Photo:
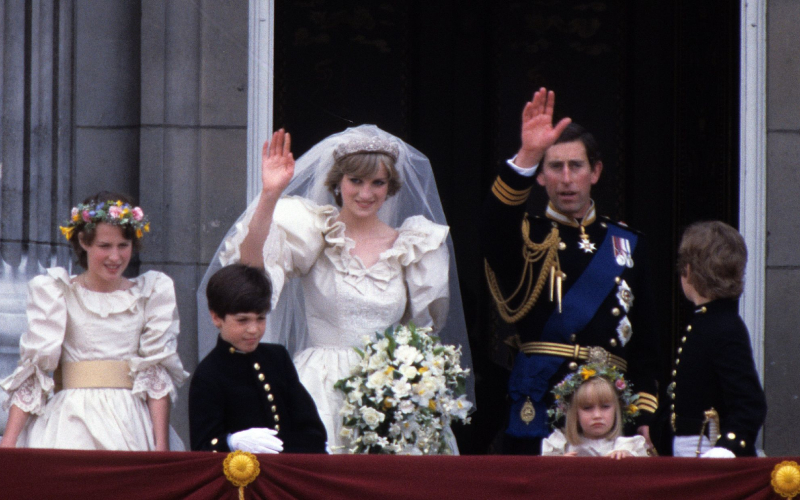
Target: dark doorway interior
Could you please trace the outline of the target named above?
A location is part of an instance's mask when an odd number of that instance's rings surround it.
[[[373,123],[411,143],[431,159],[454,241],[475,367],[479,409],[470,428],[459,432],[462,453],[490,453],[494,438],[502,426],[506,359],[483,277],[477,222],[480,207],[500,163],[517,151],[520,108],[538,86],[546,86],[557,91],[557,115],[569,116],[595,133],[603,148],[605,171],[594,193],[600,212],[641,230],[648,237],[654,294],[660,307],[651,327],[663,333],[664,371],[672,362],[673,336],[682,323],[687,304],[680,298],[674,266],[676,245],[683,227],[696,220],[717,218],[736,225],[738,217],[738,174],[739,13],[737,2],[672,0],[657,2],[541,0],[537,1],[456,1],[276,0],[275,127],[283,126],[293,132],[296,157],[327,135],[356,124]],[[545,193],[538,191],[531,201],[531,211],[542,211]]]

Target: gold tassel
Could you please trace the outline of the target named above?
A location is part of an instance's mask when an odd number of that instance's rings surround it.
[[[560,313],[561,309],[561,285],[562,275],[558,255],[558,245],[560,241],[558,228],[553,228],[546,238],[540,243],[533,243],[529,238],[530,225],[526,214],[522,222],[521,230],[523,238],[523,256],[525,262],[520,282],[516,289],[506,298],[500,290],[496,277],[487,260],[485,263],[485,272],[490,291],[497,305],[499,314],[503,320],[509,323],[515,323],[528,314],[537,301],[545,284],[550,276],[550,296],[552,302],[554,293],[553,284],[555,280]],[[521,293],[521,304],[515,308],[509,305]],[[541,260],[541,266],[538,276],[534,282],[535,264]]]

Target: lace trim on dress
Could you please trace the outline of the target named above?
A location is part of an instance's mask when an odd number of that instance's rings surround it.
[[[37,382],[37,376],[34,374],[21,383],[17,390],[13,394],[3,405],[3,409],[8,411],[11,405],[15,405],[25,412],[36,414],[41,414],[43,410],[45,401],[45,394],[41,387]]]
[[[144,399],[148,396],[154,399],[160,399],[169,395],[174,403],[175,397],[175,388],[172,379],[166,369],[160,365],[154,365],[136,373],[132,391],[134,395],[138,395]]]

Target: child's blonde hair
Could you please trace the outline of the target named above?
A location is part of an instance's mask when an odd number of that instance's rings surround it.
[[[583,434],[579,424],[578,407],[596,404],[613,404],[615,408],[615,422],[605,439],[615,439],[621,435],[623,422],[622,409],[618,394],[614,387],[612,382],[604,377],[597,376],[584,381],[571,397],[566,411],[564,433],[568,442],[572,445],[578,445],[582,442]]]

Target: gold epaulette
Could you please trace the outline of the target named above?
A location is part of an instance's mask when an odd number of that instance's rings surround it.
[[[561,282],[562,276],[558,254],[558,246],[560,242],[559,231],[555,226],[541,243],[535,243],[530,240],[530,224],[526,213],[523,218],[521,228],[523,244],[522,250],[524,262],[520,283],[514,291],[506,298],[501,293],[495,274],[485,259],[485,272],[490,291],[497,305],[498,311],[503,320],[509,323],[515,323],[528,314],[536,303],[546,282],[550,278],[550,294],[553,301],[554,284],[556,286],[560,312],[561,296]],[[520,305],[515,308],[510,306],[511,301],[517,298],[521,294]],[[534,281],[535,264],[541,260],[541,267],[537,277]]]

